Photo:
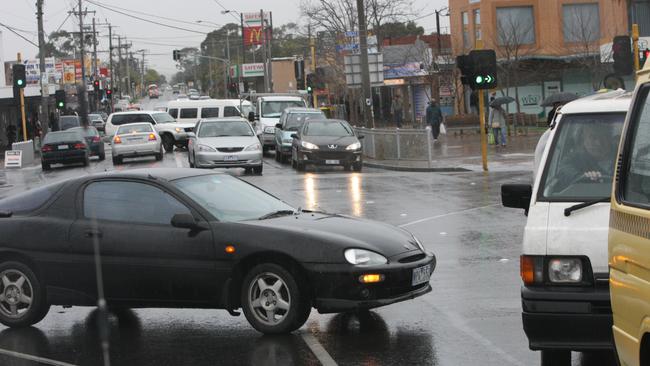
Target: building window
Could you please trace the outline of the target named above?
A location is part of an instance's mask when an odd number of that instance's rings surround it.
[[[575,42],[590,43],[600,39],[600,28],[599,7],[598,3],[586,4],[569,4],[563,5],[563,29],[565,42]]]
[[[481,24],[480,13],[480,9],[474,9],[473,12],[474,26],[475,40],[480,40],[482,39],[481,32]]]
[[[516,7],[500,7],[496,9],[497,30],[498,44],[504,46],[517,47],[521,45],[535,44],[535,26],[533,10],[533,6],[518,6]]]
[[[472,46],[470,41],[469,32],[469,17],[467,12],[462,12],[461,14],[462,20],[462,24],[463,44],[464,48],[471,48]]]
[[[639,25],[640,36],[645,37],[650,36],[650,1],[646,0],[631,0],[629,10],[629,27],[631,33],[631,25],[635,23]]]

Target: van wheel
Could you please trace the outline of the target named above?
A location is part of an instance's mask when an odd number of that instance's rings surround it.
[[[541,350],[541,366],[571,366],[571,351],[559,350]]]
[[[49,304],[47,304],[45,289],[33,271],[25,264],[15,261],[9,261],[0,264],[0,323],[10,327],[26,327],[37,323],[43,319],[49,310]]]

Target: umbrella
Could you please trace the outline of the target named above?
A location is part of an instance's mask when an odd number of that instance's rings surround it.
[[[545,107],[550,107],[557,103],[564,104],[579,98],[576,94],[568,92],[559,92],[549,96],[543,100],[540,106]]]
[[[496,98],[488,104],[492,107],[494,107],[505,104],[508,104],[515,101],[515,99],[511,97],[507,96],[501,96],[503,97],[498,97]]]

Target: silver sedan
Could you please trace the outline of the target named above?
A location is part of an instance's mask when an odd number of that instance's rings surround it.
[[[244,119],[206,119],[199,121],[193,133],[189,133],[188,156],[190,166],[198,168],[229,168],[236,167],[243,168],[249,173],[261,174],[263,169],[262,154],[262,147],[250,123]]]
[[[113,137],[111,146],[112,150],[113,165],[121,164],[124,158],[132,158],[146,156],[154,156],[159,161],[163,159],[163,154],[161,138],[150,123],[132,123],[128,124],[120,125]]]

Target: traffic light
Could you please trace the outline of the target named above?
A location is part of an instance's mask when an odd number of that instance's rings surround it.
[[[640,53],[639,58],[640,56],[640,61],[639,66],[641,70],[643,68],[645,63],[650,56],[650,49],[646,48],[645,50],[641,50]]]
[[[56,108],[59,110],[64,110],[65,108],[65,103],[66,95],[64,90],[56,90],[55,93],[55,98]]]
[[[616,74],[621,75],[630,75],[633,71],[633,63],[634,63],[632,55],[631,40],[630,36],[617,36],[613,38],[612,51],[614,63],[614,70]]]
[[[315,84],[315,74],[311,73],[306,75],[306,88],[308,93],[312,95],[313,91]]]
[[[496,54],[494,50],[471,50],[468,57],[471,59],[471,73],[468,81],[471,88],[475,90],[478,89],[492,89],[497,87],[497,67]]]
[[[100,88],[100,81],[98,80],[94,80],[93,83],[93,87],[96,94],[98,95]]]
[[[180,58],[180,51],[178,50],[173,50],[173,60],[176,61],[180,60],[181,56]]]
[[[26,78],[25,65],[21,64],[15,64],[12,66],[13,76],[13,86],[16,88],[25,88],[26,84]]]
[[[295,60],[294,63],[294,73],[296,81],[296,89],[299,90],[304,90],[305,88],[305,83],[304,64],[304,60],[302,59],[300,60]]]
[[[111,98],[112,100],[112,92],[113,94],[112,88],[111,90],[110,88],[105,90],[106,96],[106,98],[110,100]]]

